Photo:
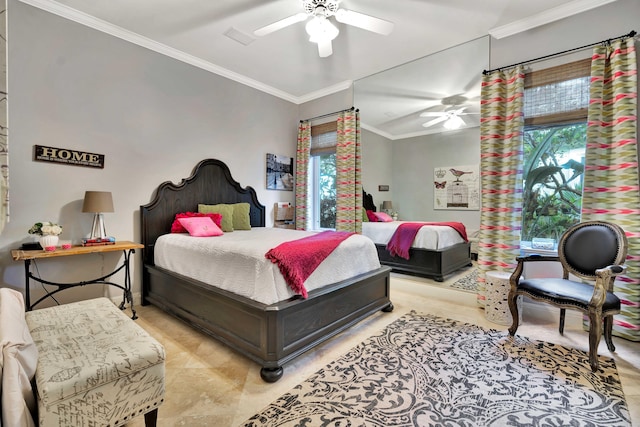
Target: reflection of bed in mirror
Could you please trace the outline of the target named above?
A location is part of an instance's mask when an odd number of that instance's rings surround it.
[[[372,239],[376,245],[381,264],[391,267],[396,272],[431,278],[437,281],[443,281],[446,276],[466,266],[472,265],[470,249],[470,243],[466,241],[453,228],[442,226],[425,226],[420,229],[409,252],[409,259],[391,255],[387,249],[387,241],[393,232],[391,227],[396,227],[403,221],[394,221],[390,223],[363,222],[363,234]],[[367,210],[376,211],[376,206],[371,195],[363,191],[363,207]]]
[[[197,164],[191,176],[177,185],[167,181],[158,186],[151,202],[140,207],[143,251],[143,304],[152,304],[219,340],[262,366],[261,374],[264,381],[273,382],[281,377],[283,364],[379,310],[391,311],[389,274],[390,268],[380,265],[371,241],[359,235],[349,237],[345,243],[355,237],[366,243],[361,248],[375,263],[369,262],[363,272],[342,274],[338,280],[335,265],[331,264],[330,271],[304,299],[298,295],[279,297],[270,302],[260,302],[236,292],[240,281],[259,289],[272,282],[284,281],[277,268],[267,271],[273,264],[265,261],[264,251],[257,255],[261,274],[257,275],[258,267],[249,269],[249,274],[256,273],[247,280],[238,279],[240,271],[221,273],[215,270],[231,288],[223,289],[206,284],[207,279],[190,277],[160,266],[177,255],[179,264],[184,263],[203,276],[210,275],[215,262],[206,258],[204,268],[201,255],[195,256],[178,253],[169,256],[160,251],[170,239],[175,238],[187,245],[187,240],[200,239],[239,238],[250,241],[251,249],[257,248],[259,243],[273,233],[306,233],[276,228],[265,228],[265,208],[258,200],[255,190],[251,187],[243,188],[233,179],[227,166],[218,160],[208,159]],[[170,232],[177,213],[198,212],[198,205],[235,204],[249,204],[248,220],[251,230],[233,231],[218,237],[192,237],[185,233],[175,235]],[[221,256],[230,262],[245,256],[221,251]],[[321,263],[309,278],[323,267]],[[197,246],[206,244],[202,240]]]

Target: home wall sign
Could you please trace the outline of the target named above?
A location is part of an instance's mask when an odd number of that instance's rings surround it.
[[[38,161],[60,163],[70,165],[100,168],[104,168],[104,164],[105,156],[102,154],[98,154],[68,149],[34,145],[34,161]]]

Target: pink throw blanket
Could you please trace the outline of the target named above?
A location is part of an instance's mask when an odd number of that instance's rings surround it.
[[[409,252],[416,235],[422,226],[429,225],[448,226],[454,228],[461,236],[466,241],[468,241],[465,227],[462,223],[456,222],[407,222],[399,225],[387,245],[387,249],[392,256],[399,256],[405,259],[410,259]]]
[[[286,281],[293,291],[307,299],[308,295],[303,283],[307,279],[324,259],[343,241],[355,233],[330,231],[325,231],[320,233],[293,241],[285,242],[269,250],[265,255],[266,258],[277,264]]]

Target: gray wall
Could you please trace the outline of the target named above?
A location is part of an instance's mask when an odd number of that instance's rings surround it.
[[[296,126],[299,116],[298,106],[291,103],[14,0],[8,0],[9,130],[11,219],[0,237],[2,280],[5,286],[24,290],[24,265],[11,259],[10,250],[33,238],[26,233],[34,222],[50,220],[64,225],[62,239],[78,240],[90,232],[92,215],[80,213],[85,190],[112,191],[116,213],[105,214],[107,232],[118,239],[139,241],[139,205],[150,202],[155,187],[167,180],[178,182],[189,175],[197,162],[205,158],[217,158],[225,162],[241,185],[255,187],[261,202],[267,206],[267,223],[272,224],[272,206],[275,201],[293,201],[293,192],[266,190],[265,166],[266,152],[295,157]],[[121,256],[114,253],[37,261],[37,273],[46,278],[61,281],[83,280],[109,271]],[[31,161],[33,148],[36,144],[105,154],[104,170]],[[59,294],[62,301],[104,293],[101,286],[72,290]],[[134,292],[140,292],[140,272],[134,267]],[[105,288],[105,295],[119,294],[115,288]],[[140,259],[137,252],[134,265],[138,267]]]

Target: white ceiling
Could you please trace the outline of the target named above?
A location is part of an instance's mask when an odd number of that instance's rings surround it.
[[[302,11],[302,0],[92,0],[20,0],[26,3],[162,53],[298,104],[348,88],[356,80],[489,34],[499,38],[590,9],[616,0],[341,0],[340,7],[391,21],[395,24],[393,32],[385,36],[333,21],[341,32],[333,42],[333,55],[320,59],[316,44],[309,42],[302,22],[260,38],[253,36],[254,30]],[[246,45],[224,35],[230,30],[248,41]]]

